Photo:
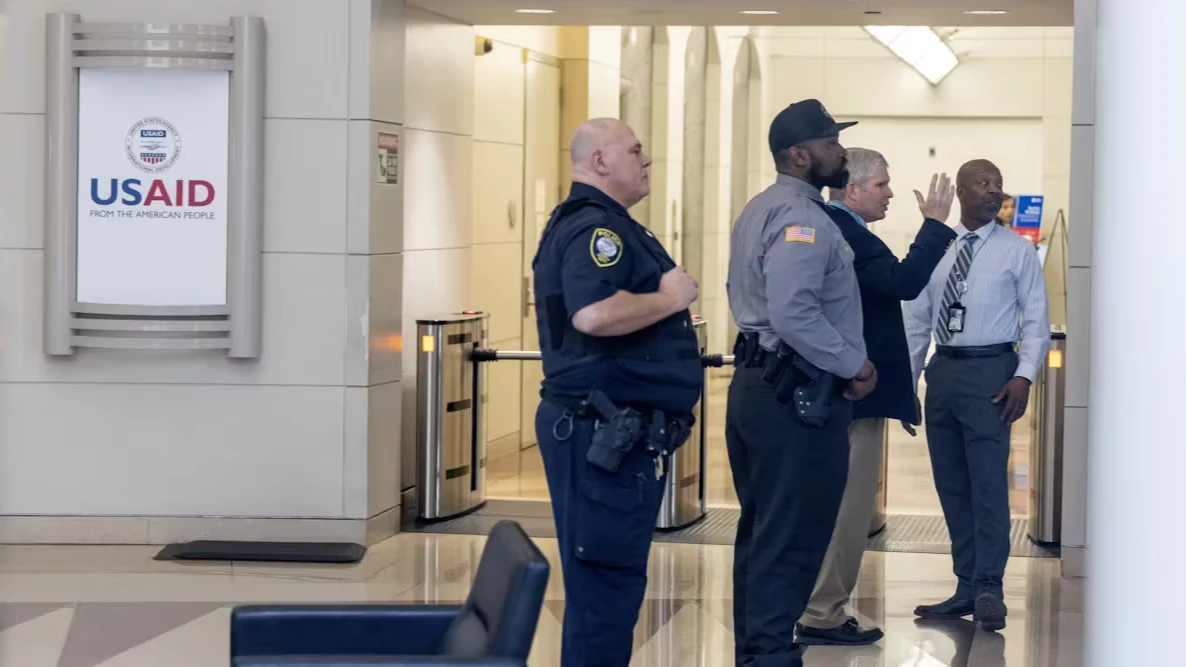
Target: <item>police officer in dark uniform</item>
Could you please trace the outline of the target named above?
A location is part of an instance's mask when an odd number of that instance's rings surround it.
[[[824,186],[843,187],[847,181],[845,149],[839,143],[839,132],[852,123],[837,123],[817,100],[808,100],[791,105],[776,116],[770,128],[769,145],[779,174],[775,183],[748,203],[733,228],[727,290],[730,306],[740,334],[735,347],[735,370],[728,396],[726,439],[731,469],[741,508],[734,556],[734,616],[736,664],[757,667],[801,667],[802,649],[795,641],[795,628],[812,592],[834,528],[847,477],[852,401],[861,399],[874,389],[877,374],[867,357],[862,328],[862,309],[853,251],[829,215],[820,191]]]
[[[676,265],[651,233],[631,218],[627,209],[649,194],[649,159],[629,127],[615,119],[593,119],[579,127],[572,143],[573,181],[570,197],[556,208],[545,229],[533,265],[538,327],[544,374],[536,427],[556,524],[566,596],[561,667],[627,667],[633,648],[633,633],[646,586],[648,557],[671,454],[687,439],[692,423],[692,410],[702,394],[703,368],[688,309],[698,296],[698,284]]]

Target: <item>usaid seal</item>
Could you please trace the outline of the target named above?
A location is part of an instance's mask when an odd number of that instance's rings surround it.
[[[170,122],[158,117],[150,117],[139,120],[129,131],[125,141],[126,155],[133,165],[146,173],[161,173],[171,168],[180,155],[182,145],[180,136],[177,130]]]

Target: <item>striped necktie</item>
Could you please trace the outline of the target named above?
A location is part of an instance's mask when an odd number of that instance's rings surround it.
[[[951,341],[953,334],[948,328],[948,322],[950,318],[950,310],[953,304],[957,303],[960,295],[956,286],[961,282],[966,282],[973,256],[973,247],[979,237],[974,234],[969,234],[965,237],[956,261],[949,275],[943,296],[939,313],[940,322],[936,330],[937,343],[944,345]]]

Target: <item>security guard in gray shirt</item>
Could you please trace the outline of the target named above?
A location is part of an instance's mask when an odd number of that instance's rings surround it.
[[[789,106],[773,119],[768,143],[779,174],[776,183],[750,201],[737,220],[732,235],[727,290],[732,313],[740,332],[735,348],[735,372],[729,389],[726,422],[727,449],[741,510],[735,545],[734,578],[735,649],[737,665],[757,667],[801,667],[801,647],[794,641],[795,626],[810,597],[836,521],[847,477],[852,402],[866,396],[876,385],[876,371],[866,357],[859,289],[851,249],[827,213],[820,189],[846,185],[846,152],[839,142],[839,131],[856,123],[836,123],[818,100],[807,100]]]

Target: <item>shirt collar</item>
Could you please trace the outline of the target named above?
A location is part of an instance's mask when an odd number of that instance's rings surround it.
[[[598,188],[589,184],[578,182],[573,182],[570,192],[569,199],[588,199],[597,201],[606,205],[625,216],[630,217],[625,207]]]
[[[778,174],[776,181],[779,185],[788,186],[794,193],[802,195],[821,203],[825,202],[819,189],[814,187],[805,181],[801,179],[784,174]]]
[[[998,225],[993,222],[983,226],[974,233],[978,238],[981,243],[988,239]],[[955,228],[958,240],[963,241],[966,236],[973,233],[968,230],[961,222]]]
[[[861,226],[867,230],[868,226],[865,220],[853,210],[841,201],[832,200],[828,202],[828,205],[846,212]]]

